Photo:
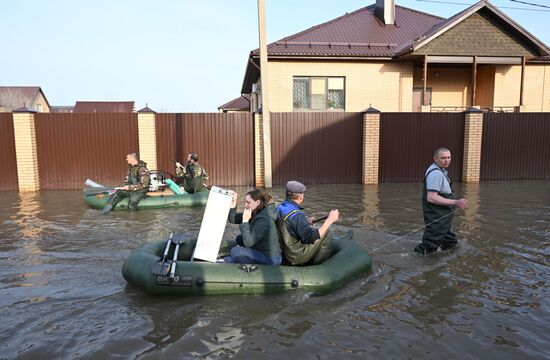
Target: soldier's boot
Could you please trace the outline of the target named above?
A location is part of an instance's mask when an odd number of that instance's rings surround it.
[[[119,195],[118,197],[118,191],[110,195],[110,196],[106,204],[103,209],[102,208],[101,214],[106,214],[110,212],[114,207],[121,199]]]

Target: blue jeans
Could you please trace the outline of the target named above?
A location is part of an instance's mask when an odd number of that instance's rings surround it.
[[[282,256],[268,256],[261,252],[255,249],[241,246],[234,246],[230,252],[230,256],[224,258],[224,262],[229,263],[252,264],[279,265],[281,264],[282,260]]]

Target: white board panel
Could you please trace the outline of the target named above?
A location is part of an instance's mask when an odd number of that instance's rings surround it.
[[[212,262],[216,261],[217,256],[223,236],[226,225],[231,203],[232,197],[228,190],[213,186],[210,191],[205,211],[201,225],[193,258]]]

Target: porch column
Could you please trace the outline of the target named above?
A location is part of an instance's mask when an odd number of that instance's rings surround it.
[[[24,107],[14,110],[12,114],[13,120],[14,134],[16,157],[19,192],[35,191],[39,190],[39,172],[37,156],[37,150],[34,115],[36,112]]]
[[[156,120],[155,112],[146,106],[146,107],[137,112],[138,122],[139,155],[141,160],[147,163],[149,170],[158,170],[157,161],[156,134]]]
[[[379,180],[379,154],[380,120],[380,111],[371,107],[369,107],[363,114],[363,152],[362,157],[363,161],[362,172],[362,184],[378,184]]]
[[[421,104],[422,106],[426,106],[427,104],[426,98],[427,86],[427,65],[428,67],[427,55],[424,55],[423,74],[423,83],[422,100]]]
[[[465,126],[464,145],[462,181],[468,183],[476,183],[480,181],[480,171],[481,151],[483,127],[483,113],[477,108],[472,107],[465,112]]]
[[[521,66],[521,74],[520,93],[520,109],[524,104],[524,89],[525,69],[525,56],[522,57]]]
[[[471,105],[472,107],[476,106],[476,100],[477,80],[477,56],[473,56],[472,75],[472,88],[471,101]]]
[[[253,115],[254,137],[254,169],[255,187],[265,187],[264,166],[264,157],[263,134],[263,123],[262,114],[256,111]]]

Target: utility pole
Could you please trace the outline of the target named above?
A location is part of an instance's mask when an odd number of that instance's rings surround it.
[[[269,107],[268,94],[268,67],[266,35],[265,6],[265,0],[257,0],[258,8],[259,41],[260,55],[261,91],[262,107],[263,140],[264,179],[266,188],[272,188],[272,170],[271,147],[271,128]]]

